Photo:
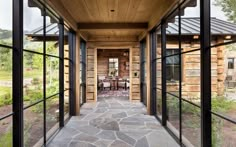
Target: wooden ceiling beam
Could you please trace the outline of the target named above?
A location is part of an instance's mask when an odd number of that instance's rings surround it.
[[[78,29],[82,30],[87,29],[147,29],[148,27],[148,23],[78,23]]]
[[[88,39],[88,41],[93,42],[138,42],[139,40],[138,41],[138,36],[90,36]]]

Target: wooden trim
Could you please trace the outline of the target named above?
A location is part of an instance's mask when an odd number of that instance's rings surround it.
[[[132,82],[133,84],[132,80],[133,82],[132,78],[133,74],[132,76],[132,68],[133,64],[132,57],[133,57],[132,53],[133,55],[132,48],[130,48],[129,53],[129,65],[130,63],[129,68],[129,73],[130,71],[129,76],[129,80],[130,84],[129,89],[130,87],[129,92],[129,100],[132,101],[132,93],[133,95],[132,90],[132,85],[133,87]]]
[[[157,24],[160,24],[162,18],[166,16],[168,13],[169,12],[174,8],[179,1],[177,0],[166,0],[168,1],[163,1],[161,2],[166,4],[161,6],[163,7],[159,8],[161,9],[156,9],[156,12],[154,12],[149,21],[148,26],[148,31],[152,30]]]
[[[148,23],[78,23],[77,25],[78,29],[105,29],[147,29],[148,27]]]
[[[76,93],[75,98],[76,96],[76,115],[79,115],[80,113],[80,34],[79,36],[80,32],[78,31],[77,30],[76,37],[76,51],[75,49],[76,55],[76,84],[75,89]]]
[[[132,83],[131,85],[132,81],[132,69],[131,71],[132,65],[132,52],[131,48],[133,48],[129,46],[127,47],[98,47],[94,48],[94,84],[95,82],[94,87],[94,102],[97,102],[97,50],[100,49],[129,49],[129,62],[130,66],[129,70],[130,74],[129,78],[130,80],[130,87],[129,96],[129,100],[132,101]]]
[[[138,42],[138,37],[134,36],[90,36],[89,38],[88,36],[88,41],[91,42]]]
[[[98,97],[97,92],[97,48],[95,48],[94,51],[94,101],[97,102],[97,95]]]
[[[74,29],[75,30],[77,30],[76,23],[76,22],[71,15],[65,8],[61,2],[60,0],[48,0],[47,3],[47,4],[61,16],[62,16],[62,17],[66,22],[67,23],[71,26],[70,27]]]
[[[151,93],[150,84],[150,77],[151,79],[150,74],[150,69],[151,71],[150,66],[151,66],[150,61],[150,37],[148,33],[146,36],[146,72],[147,70],[146,75],[147,73],[146,77],[147,75],[146,79],[147,93],[147,114],[151,115],[150,114],[150,104],[151,106],[150,99],[151,94],[150,91]]]

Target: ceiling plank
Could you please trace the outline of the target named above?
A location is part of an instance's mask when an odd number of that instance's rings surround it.
[[[50,7],[57,11],[58,14],[64,18],[64,19],[70,26],[71,27],[75,30],[77,29],[76,24],[76,22],[71,15],[64,6],[61,2],[62,1],[54,0],[48,0],[47,3]]]
[[[148,31],[149,30],[150,30],[154,28],[159,22],[160,24],[161,18],[163,18],[178,2],[178,0],[160,0],[156,7],[157,7],[159,8],[155,10],[153,14],[149,21]]]
[[[108,4],[108,0],[96,0],[96,1],[98,8],[99,14],[101,18],[100,22],[107,22],[109,17]]]
[[[147,29],[148,25],[147,23],[78,23],[78,29]]]

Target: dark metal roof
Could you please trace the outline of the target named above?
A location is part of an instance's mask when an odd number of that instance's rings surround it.
[[[226,21],[215,18],[211,18],[211,31],[212,35],[220,35],[236,35],[236,24]],[[181,18],[181,31],[182,35],[199,35],[200,33],[200,18],[198,17],[195,17],[191,18]],[[168,26],[166,30],[168,35],[178,35],[178,19],[175,19],[175,22],[172,23],[168,23]]]
[[[226,21],[221,20],[216,18],[211,18],[211,29],[212,35],[218,36],[225,35],[236,35],[236,24]],[[200,33],[200,18],[198,17],[194,17],[196,18],[181,18],[182,26],[180,27],[182,27],[181,31],[182,35],[199,35]],[[59,36],[59,29],[57,24],[55,23],[51,23],[53,24],[48,24],[46,28],[46,37],[54,37]],[[178,19],[175,19],[175,21],[171,23],[168,23],[167,32],[168,35],[178,35]],[[28,37],[37,38],[43,37],[43,27],[40,27],[26,34]],[[66,33],[65,31],[65,35],[67,35]],[[159,31],[158,34],[160,33]]]

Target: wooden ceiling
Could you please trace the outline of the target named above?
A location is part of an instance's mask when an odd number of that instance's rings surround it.
[[[148,22],[153,13],[159,4],[160,7],[160,4],[165,2],[165,0],[61,0],[64,6],[72,16],[77,22],[96,22],[96,23],[100,22],[104,23],[105,22],[123,22],[121,23],[128,22]],[[114,12],[111,11],[114,10]]]
[[[125,36],[125,35],[138,37],[149,30],[156,25],[165,14],[175,5],[178,0],[49,0],[49,4],[50,2],[55,7],[61,11],[60,15],[65,15],[69,18],[74,20],[68,20],[74,24],[74,22],[79,23],[94,23],[98,24],[99,23],[103,24],[110,23],[146,23],[148,28],[139,29],[141,28],[121,30],[123,29],[99,29],[101,30],[94,29],[88,30],[90,29],[83,30],[82,28],[81,32],[86,36],[91,36],[95,35],[100,36]]]

